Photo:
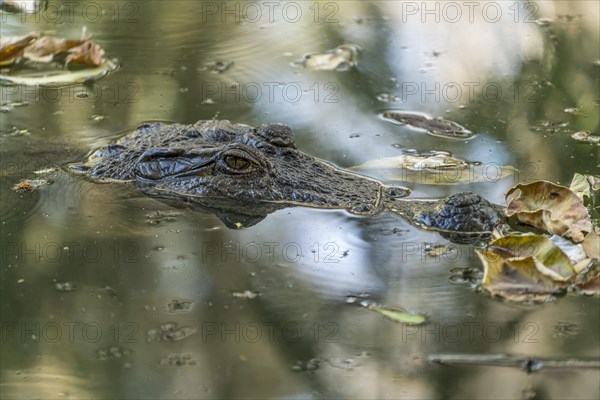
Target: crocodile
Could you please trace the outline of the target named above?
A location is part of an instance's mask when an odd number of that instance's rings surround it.
[[[249,226],[263,219],[270,213],[279,209],[297,206],[331,209],[343,209],[355,215],[373,215],[388,211],[398,214],[424,229],[440,231],[451,240],[461,242],[488,236],[504,219],[501,209],[475,193],[458,193],[439,200],[407,199],[411,190],[402,187],[385,185],[381,182],[349,171],[300,151],[296,146],[291,128],[283,124],[265,124],[257,128],[224,120],[203,120],[190,125],[149,122],[142,124],[116,141],[91,152],[82,163],[70,165],[72,169],[97,182],[120,182],[134,184],[145,194],[173,202],[196,206],[218,215],[227,226],[234,228]]]

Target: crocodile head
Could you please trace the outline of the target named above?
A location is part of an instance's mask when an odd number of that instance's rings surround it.
[[[382,197],[391,195],[401,197],[408,195],[409,190],[401,188],[387,188],[377,181],[345,171],[300,151],[296,148],[290,128],[281,124],[270,124],[255,128],[240,124],[214,120],[198,122],[192,125],[153,123],[142,124],[134,131],[124,136],[115,143],[101,148],[92,153],[85,162],[74,167],[94,180],[104,182],[133,182],[146,193],[157,197],[183,199],[191,203],[246,215],[263,215],[280,208],[295,206],[342,209],[358,214],[373,214],[383,210]]]

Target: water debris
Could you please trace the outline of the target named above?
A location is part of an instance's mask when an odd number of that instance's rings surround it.
[[[403,125],[408,125],[414,128],[423,130],[432,135],[442,137],[463,139],[472,137],[473,133],[455,122],[438,117],[436,118],[430,115],[424,113],[389,110],[383,112],[381,115],[382,118],[393,123]]]
[[[538,181],[528,184],[520,184],[510,189],[506,194],[506,201],[508,206],[506,212],[507,216],[516,216],[521,222],[573,240],[579,242],[583,241],[586,232],[592,231],[592,223],[587,209],[580,198],[568,188],[545,181]]]
[[[160,223],[171,222],[176,222],[181,213],[176,211],[158,211],[147,214],[145,217],[148,224],[152,225],[156,225]]]
[[[75,285],[73,282],[69,282],[65,281],[66,282],[58,282],[54,283],[54,287],[57,291],[66,292],[70,292],[75,290]]]
[[[547,26],[551,24],[552,23],[552,19],[548,18],[540,18],[536,21],[538,25],[544,27],[542,26]]]
[[[305,362],[303,362],[299,360],[291,367],[291,370],[295,372],[312,371],[319,369],[321,361],[317,358],[313,358]]]
[[[105,57],[105,50],[84,33],[80,39],[66,39],[45,35],[41,32],[33,32],[27,35],[18,37],[12,36],[0,36],[0,66],[8,67],[0,76],[0,80],[15,84],[36,85],[65,84],[83,82],[100,78],[117,68],[116,64]]]
[[[17,127],[13,126],[10,130],[6,131],[1,131],[0,135],[3,136],[9,137],[20,136],[27,136],[31,134],[31,132],[27,129],[21,129]]]
[[[589,132],[585,131],[579,131],[571,134],[570,137],[575,140],[583,142],[586,142],[594,144],[600,144],[600,136],[595,135],[591,135]]]
[[[455,254],[459,251],[456,246],[450,244],[444,245],[437,243],[423,243],[423,251],[427,256],[436,258],[444,255]]]
[[[181,354],[170,354],[166,357],[160,360],[160,366],[174,366],[178,367],[187,366],[197,366],[197,361],[193,359],[191,355],[187,353],[183,353]]]
[[[102,361],[110,359],[117,359],[129,356],[133,354],[133,351],[116,345],[111,345],[110,347],[97,349],[95,352],[95,355],[97,359]]]
[[[600,361],[596,359],[547,359],[535,358],[524,356],[516,356],[504,354],[440,354],[427,356],[427,362],[448,365],[468,365],[481,366],[504,367],[519,368],[529,373],[536,372],[544,368],[551,369],[559,368],[562,369],[596,369],[600,368]]]
[[[35,190],[44,185],[50,184],[50,181],[43,179],[26,179],[13,186],[12,190],[19,192],[30,192]]]
[[[167,306],[168,312],[172,313],[176,313],[187,312],[191,310],[192,306],[192,302],[190,301],[184,300],[180,301],[180,300],[175,299],[171,301],[167,304]]]
[[[206,63],[201,67],[196,70],[201,71],[207,71],[207,70],[211,72],[220,74],[223,73],[229,69],[234,63],[233,61],[228,61],[217,60],[210,62]]]
[[[296,65],[301,65],[308,69],[316,71],[347,71],[357,65],[358,61],[358,56],[361,49],[358,45],[352,44],[343,44],[331,50],[329,50],[323,53],[314,53],[306,54],[302,59],[295,62]]]
[[[151,342],[166,341],[170,342],[182,340],[196,333],[196,329],[194,328],[185,326],[181,327],[176,323],[169,322],[169,323],[160,324],[159,328],[155,328],[151,329],[146,332],[147,342]]]
[[[249,290],[245,290],[241,292],[233,292],[232,295],[233,297],[247,299],[253,299],[259,296],[260,294],[261,293]]]
[[[575,107],[571,107],[563,110],[565,113],[572,114],[574,115],[579,114],[579,109]]]
[[[14,101],[5,101],[0,104],[0,112],[4,112],[5,113],[11,111],[15,108],[22,107],[29,105],[29,103],[28,102]]]
[[[381,93],[376,96],[377,100],[378,100],[385,103],[394,103],[402,101],[400,96],[396,96],[386,93]]]
[[[556,338],[557,337],[574,336],[579,333],[579,329],[578,325],[574,323],[570,323],[563,321],[558,321],[556,325],[555,325],[553,329],[552,336]]]
[[[501,166],[495,163],[484,164],[479,162],[469,162],[453,157],[450,152],[440,151],[427,151],[423,152],[413,151],[404,151],[409,154],[367,161],[360,165],[349,168],[358,171],[369,171],[369,174],[381,179],[435,185],[449,185],[480,182],[494,182],[514,174],[516,169],[510,166]]]
[[[482,275],[482,273],[480,269],[473,267],[462,267],[454,268],[449,271],[451,275],[449,279],[452,283],[459,284],[468,284],[475,285],[480,283]]]

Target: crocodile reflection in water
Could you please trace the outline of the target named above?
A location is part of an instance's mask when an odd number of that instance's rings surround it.
[[[328,209],[343,209],[357,215],[373,215],[387,210],[401,215],[425,228],[459,234],[488,234],[503,218],[498,208],[475,193],[459,193],[438,201],[405,199],[411,192],[406,188],[386,186],[375,180],[352,173],[297,150],[290,127],[282,124],[268,124],[256,128],[223,120],[208,120],[189,125],[156,123],[145,123],[113,144],[101,148],[92,153],[84,163],[71,167],[98,182],[132,182],[148,195],[164,198],[176,199],[178,203],[195,204],[216,214],[230,227],[247,226],[257,222],[273,211],[286,207],[301,206]]]

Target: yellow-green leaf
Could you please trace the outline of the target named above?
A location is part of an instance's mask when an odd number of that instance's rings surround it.
[[[571,262],[567,255],[547,237],[531,234],[524,235],[512,235],[499,238],[490,243],[490,247],[507,260],[515,260],[519,261],[531,258],[539,271],[545,275],[555,280],[564,281],[568,279],[576,273]]]
[[[539,271],[538,267],[533,257],[528,257],[521,259],[508,259],[493,249],[476,250],[484,266],[484,277],[482,282],[482,286],[493,295],[499,296],[512,301],[543,301],[548,299],[562,290],[565,286],[564,282],[557,281]]]
[[[408,325],[420,325],[426,322],[426,318],[424,315],[407,312],[407,311],[401,308],[392,307],[388,306],[382,306],[374,304],[369,304],[366,309],[376,312],[380,314],[386,318],[391,320],[397,322]]]

